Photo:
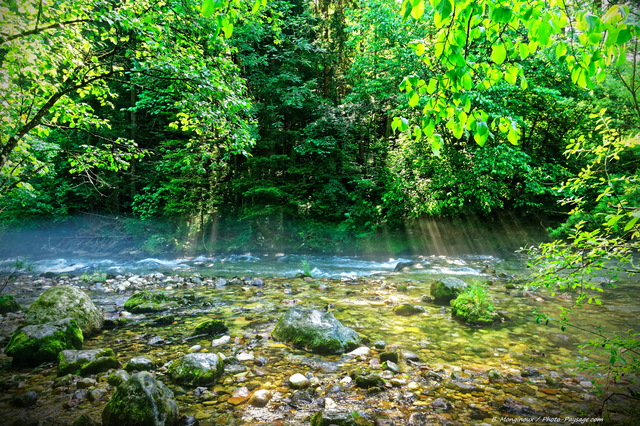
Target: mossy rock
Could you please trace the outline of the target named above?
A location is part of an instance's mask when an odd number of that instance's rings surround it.
[[[102,426],[144,425],[153,426],[175,425],[178,420],[179,410],[172,391],[161,382],[155,379],[151,373],[141,372],[131,376],[126,382],[120,385],[102,412]]]
[[[25,324],[42,324],[67,318],[72,318],[75,320],[85,336],[96,332],[101,329],[104,321],[104,315],[84,292],[77,288],[72,286],[63,285],[50,288],[43,292],[38,299],[30,305],[25,318]]]
[[[121,364],[117,360],[112,349],[105,349],[81,350],[62,350],[58,356],[58,375],[61,376],[71,373],[75,373],[84,376],[106,371],[113,368],[119,368]]]
[[[66,349],[81,349],[84,339],[82,332],[76,321],[70,318],[66,318],[60,320],[44,324],[28,325],[14,332],[5,350],[6,354],[13,358],[13,365],[38,365],[44,362],[49,362],[56,361],[60,352]]]
[[[468,287],[467,283],[455,277],[445,277],[432,284],[430,293],[435,302],[440,303],[447,303],[458,296],[463,291]]]
[[[479,286],[474,285],[450,302],[452,316],[457,319],[471,325],[490,325],[501,321],[501,317],[495,310],[493,306],[487,298],[484,290]]]
[[[368,389],[376,387],[380,388],[384,386],[384,380],[377,374],[370,373],[368,374],[357,375],[355,378],[355,382],[357,387],[365,389]]]
[[[423,307],[406,303],[405,303],[394,307],[393,311],[396,315],[403,316],[411,316],[426,312]]]
[[[271,334],[274,338],[291,343],[296,347],[302,348],[308,351],[323,354],[338,354],[350,351],[358,347],[360,340],[357,332],[350,328],[343,325],[335,318],[331,312],[321,310],[292,307],[279,319]]]
[[[142,291],[134,294],[125,302],[124,309],[133,313],[142,313],[159,312],[178,307],[178,302],[173,298],[163,292],[147,291]]]
[[[22,309],[21,307],[15,299],[15,297],[11,295],[2,295],[0,298],[0,314],[4,315],[8,313],[21,311]]]
[[[211,353],[191,353],[185,355],[180,359],[172,363],[169,367],[168,374],[176,384],[191,386],[208,386],[215,383],[222,375],[224,371],[224,366],[222,361],[218,355]]]
[[[228,330],[228,328],[223,320],[219,319],[207,319],[195,325],[194,335],[198,335],[203,334],[215,336],[225,334]]]

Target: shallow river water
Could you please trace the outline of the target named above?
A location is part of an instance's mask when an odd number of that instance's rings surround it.
[[[156,376],[173,390],[183,415],[193,416],[201,425],[308,424],[310,415],[332,405],[351,413],[357,424],[396,425],[461,424],[587,424],[591,423],[636,424],[632,405],[626,398],[610,398],[601,412],[604,397],[633,385],[631,380],[622,381],[600,395],[595,391],[606,379],[577,370],[576,361],[606,362],[606,354],[585,354],[578,349],[590,336],[576,329],[536,324],[534,309],[552,312],[571,302],[572,294],[555,295],[526,286],[524,262],[515,256],[504,259],[493,256],[413,256],[401,258],[272,255],[266,256],[204,257],[178,259],[100,260],[82,258],[36,260],[32,274],[21,276],[7,287],[6,293],[14,295],[24,308],[51,285],[70,284],[83,288],[115,326],[85,340],[84,348],[112,348],[123,366],[134,356],[144,355],[157,362]],[[78,378],[59,380],[53,363],[33,369],[15,369],[3,353],[0,374],[0,416],[6,424],[70,424],[84,413],[99,423],[101,411],[114,390],[104,373],[84,381]],[[271,338],[270,332],[281,314],[293,305],[330,309],[336,318],[359,333],[367,350],[344,356],[320,356],[297,350]],[[507,321],[490,327],[473,328],[452,319],[449,307],[423,301],[433,282],[446,275],[486,283],[495,308],[504,312]],[[630,329],[639,332],[640,296],[632,279],[618,278],[615,288],[606,288],[601,306],[584,306],[573,320],[585,326],[622,331]],[[192,350],[218,352],[233,359],[219,383],[206,389],[180,388],[165,375],[167,364]],[[189,303],[170,312],[130,315],[122,310],[125,301],[137,290],[148,288],[192,296]],[[193,336],[194,325],[206,318],[225,319],[231,341],[212,348],[212,337]],[[385,387],[370,389],[358,389],[348,375],[356,369],[373,370],[385,378]],[[400,373],[381,372],[378,354],[395,349],[405,354]],[[248,397],[259,388],[271,391],[273,397],[264,408],[248,405]],[[299,392],[288,386],[288,377],[298,372],[312,379],[312,387]],[[393,314],[393,307],[404,302],[424,307],[424,313],[406,317]],[[25,408],[16,405],[15,396],[33,389],[38,395],[37,403]],[[3,345],[22,317],[10,315],[2,318]],[[412,262],[412,266],[395,272],[397,262]],[[385,341],[386,349],[376,349],[374,342]],[[295,277],[306,269],[313,277]]]

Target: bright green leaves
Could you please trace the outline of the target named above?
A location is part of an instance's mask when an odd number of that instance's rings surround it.
[[[501,43],[502,44],[497,44],[493,46],[492,45],[491,58],[497,65],[501,65],[505,60],[507,56],[507,51],[505,45]]]
[[[244,7],[241,0],[203,0],[200,10],[203,17],[209,17],[215,16],[216,27],[215,36],[222,32],[226,38],[231,38],[233,31],[235,22],[242,18]],[[252,9],[251,14],[257,14],[266,4],[267,0],[255,0]]]
[[[435,0],[435,6],[434,8],[436,12],[436,17],[434,21],[437,27],[441,25],[446,21],[446,19],[450,17],[453,11],[453,6],[452,8],[451,0]]]
[[[415,19],[419,19],[423,16],[425,9],[425,5],[424,0],[404,0],[403,5],[402,3],[401,13],[404,19],[406,19],[410,16]]]
[[[628,10],[626,6],[614,5],[602,17],[586,11],[578,11],[575,16],[568,16],[572,8],[558,7],[558,2],[553,0],[529,2],[517,0],[480,1],[464,0],[429,0],[433,12],[432,17],[436,30],[429,45],[414,42],[413,49],[428,68],[429,78],[418,88],[417,81],[400,89],[406,92],[408,106],[423,107],[423,113],[435,121],[436,126],[443,124],[451,136],[458,139],[470,136],[478,145],[483,145],[494,136],[492,122],[500,129],[499,135],[512,144],[517,144],[520,133],[513,117],[502,117],[503,111],[493,111],[494,119],[460,122],[460,116],[448,112],[453,102],[466,92],[475,94],[471,99],[483,98],[482,92],[498,90],[507,85],[527,91],[528,84],[521,62],[540,54],[551,54],[567,66],[573,83],[582,88],[592,88],[605,78],[605,68],[613,63],[619,65],[626,61],[624,46],[640,32],[637,26],[627,22]],[[424,14],[423,3],[418,0],[404,0],[402,12],[405,19],[415,18]],[[485,113],[476,104],[470,110]],[[501,118],[507,119],[509,124],[506,128]],[[422,136],[431,134],[423,128]]]

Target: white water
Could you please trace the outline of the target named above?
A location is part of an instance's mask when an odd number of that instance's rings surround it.
[[[102,272],[108,274],[121,274],[130,273],[137,274],[157,272],[187,274],[196,272],[207,276],[227,277],[240,276],[269,277],[273,276],[292,277],[307,270],[316,278],[341,278],[350,279],[367,276],[393,273],[398,262],[412,262],[416,264],[410,268],[409,274],[417,276],[450,275],[483,275],[483,270],[486,266],[498,263],[502,260],[492,256],[467,255],[457,256],[413,256],[397,258],[378,258],[355,256],[311,256],[292,254],[259,255],[244,254],[242,255],[185,257],[172,259],[168,258],[123,259],[107,258],[73,257],[30,260],[25,258],[29,273],[37,274],[46,273],[81,275],[87,273]],[[16,262],[16,258],[0,260],[0,271],[10,271]]]

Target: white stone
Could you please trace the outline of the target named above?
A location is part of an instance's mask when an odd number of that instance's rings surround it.
[[[309,386],[309,380],[303,375],[299,373],[296,373],[289,378],[289,382],[292,388],[304,388],[308,386]]]
[[[241,352],[235,357],[240,361],[250,361],[254,360],[254,356],[253,353]]]
[[[189,348],[188,352],[190,353],[199,352],[202,348],[202,346],[200,345],[195,345],[190,348]]]
[[[211,344],[212,347],[215,347],[223,345],[229,343],[231,339],[230,336],[226,335],[216,339],[214,339]]]

